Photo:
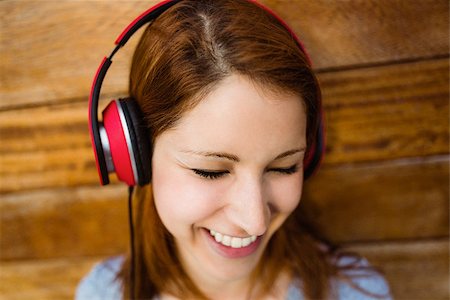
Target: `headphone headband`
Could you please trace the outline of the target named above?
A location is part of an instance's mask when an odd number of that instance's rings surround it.
[[[165,0],[153,6],[141,14],[124,29],[115,42],[116,45],[109,57],[104,57],[97,71],[92,84],[89,99],[89,129],[96,162],[97,169],[102,186],[109,183],[109,172],[116,171],[111,166],[112,157],[109,148],[110,141],[101,141],[105,138],[103,123],[99,122],[98,117],[98,110],[99,98],[103,81],[108,70],[112,63],[112,58],[119,49],[124,46],[133,34],[143,26],[155,19],[168,9],[183,0]],[[308,167],[304,170],[305,179],[309,177],[317,168],[321,160],[324,147],[322,120],[321,114],[320,116],[319,129],[317,133],[316,142],[312,146],[313,152],[309,151],[308,155],[305,159],[305,163]],[[291,28],[279,17],[273,11],[254,0],[246,0],[261,8],[277,19],[280,24],[291,34],[300,49],[306,57],[309,65],[311,65],[311,61],[302,44]],[[130,186],[137,184],[146,184],[149,180],[142,180],[136,176],[136,172],[131,172],[135,174],[134,178],[127,176],[124,178],[118,178],[124,181]],[[133,149],[129,147],[122,156],[130,158],[124,163],[129,164],[129,168],[135,170],[132,167],[132,162],[141,161],[133,156]],[[121,124],[121,127],[126,127],[126,124]],[[104,134],[101,138],[101,130]],[[127,127],[122,130],[128,130]]]
[[[139,16],[124,29],[115,42],[116,46],[111,53],[109,57],[104,57],[95,75],[91,89],[89,100],[89,125],[91,140],[93,147],[96,163],[98,173],[99,173],[101,184],[105,185],[109,183],[109,179],[107,166],[105,156],[102,145],[102,140],[100,136],[100,125],[98,119],[98,106],[100,93],[102,84],[107,71],[112,63],[112,58],[119,49],[124,46],[132,35],[143,26],[155,19],[170,7],[181,1],[182,0],[166,0],[150,8]]]
[[[146,24],[157,18],[161,14],[172,6],[181,1],[182,0],[166,0],[150,8],[137,17],[137,18],[126,27],[116,40],[115,43],[117,45],[124,46],[131,36],[139,29]]]
[[[105,157],[100,136],[100,125],[98,119],[98,105],[101,86],[107,71],[112,62],[109,58],[105,57],[102,61],[96,73],[91,90],[89,100],[89,126],[91,141],[93,147],[96,163],[98,173],[99,173],[101,184],[105,185],[109,183],[109,179]]]

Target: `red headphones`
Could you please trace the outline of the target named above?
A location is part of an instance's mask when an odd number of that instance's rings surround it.
[[[166,0],[154,6],[143,13],[128,26],[115,41],[116,46],[109,57],[105,57],[99,66],[92,85],[89,100],[89,125],[91,140],[101,184],[105,185],[109,183],[109,173],[115,172],[119,180],[130,186],[148,184],[151,179],[151,152],[150,139],[139,108],[136,102],[132,99],[112,100],[103,111],[103,122],[98,121],[98,105],[101,86],[107,71],[112,63],[112,59],[115,54],[139,28],[153,20],[181,0]],[[321,161],[325,147],[324,140],[322,111],[320,107],[319,126],[315,139],[305,156],[304,163],[304,179],[310,177],[318,167]],[[272,14],[291,34],[295,39],[299,47],[308,58],[303,46],[294,33],[282,19],[277,16],[272,11],[253,0],[248,0]]]

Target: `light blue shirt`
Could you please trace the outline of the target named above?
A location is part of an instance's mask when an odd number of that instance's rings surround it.
[[[124,257],[118,256],[104,261],[95,265],[89,274],[81,280],[76,292],[75,300],[122,300],[122,286],[120,281],[116,277],[121,268]],[[388,285],[382,276],[372,271],[363,269],[364,270],[350,270],[345,272],[345,274],[351,276],[353,284],[358,286],[365,291],[378,296],[379,297],[372,297],[356,289],[347,281],[335,278],[331,280],[331,289],[333,294],[337,295],[337,299],[352,300],[387,299],[391,299]],[[300,279],[291,283],[288,290],[285,300],[303,300],[304,298],[302,291]],[[354,259],[350,257],[343,257],[338,262],[339,265],[344,265],[349,263]],[[364,267],[369,266],[368,261],[364,259],[358,262],[358,266]]]

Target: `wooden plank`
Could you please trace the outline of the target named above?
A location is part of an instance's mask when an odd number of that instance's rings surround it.
[[[29,1],[12,0],[0,2],[2,32],[0,45],[1,93],[0,109],[43,103],[54,103],[87,97],[93,75],[103,56],[109,54],[113,47],[113,42],[126,25],[138,15],[157,1]],[[300,0],[296,1],[267,0],[263,2],[284,18],[303,41],[318,70],[333,69],[357,65],[377,64],[401,60],[415,60],[427,57],[447,56],[449,52],[448,40],[449,36],[449,10],[448,1],[442,0],[410,1],[399,0],[335,1],[322,0],[318,1]],[[104,90],[109,95],[127,92],[128,62],[138,38],[138,33],[118,55],[105,81]]]
[[[294,1],[269,1],[264,1],[277,12],[293,27],[295,32],[302,38],[318,69],[337,68],[350,65],[357,65],[426,57],[449,53],[448,38],[449,34],[448,27],[449,14],[448,9],[448,1],[424,1],[420,3],[413,1],[396,0],[366,1],[330,1],[326,0],[310,1],[306,0]],[[432,44],[426,44],[433,38]]]
[[[429,156],[449,153],[448,62],[445,58],[431,61],[320,74],[320,79],[323,85],[327,134],[327,151],[324,164],[340,164],[395,159],[403,157]],[[0,112],[0,136],[2,140],[0,144],[0,193],[4,193],[31,189],[72,186],[97,183],[98,178],[90,143],[87,125],[87,102],[83,102]]]
[[[445,59],[405,64],[393,65],[336,72],[331,72],[320,74],[319,79],[323,87],[324,104],[327,127],[327,152],[326,163],[333,163],[360,162],[407,157],[449,153],[449,61]]]
[[[17,261],[5,263],[5,262],[0,263],[0,299],[16,300],[31,299],[49,300],[58,299],[74,299],[75,291],[77,285],[80,280],[101,258],[97,257],[95,258],[76,258],[51,260]]]
[[[392,290],[393,299],[402,300],[408,300],[412,299],[419,300],[445,300],[449,299],[449,239],[442,239],[440,240],[431,240],[390,243],[351,245],[348,249],[356,252],[366,257],[373,265],[378,266],[383,270]]]
[[[73,257],[88,255],[108,255],[125,251],[128,246],[128,241],[127,188],[121,185],[113,185],[103,188],[97,186],[72,189],[42,190],[31,193],[20,193],[3,196],[0,202],[0,226],[1,230],[0,249],[0,257],[4,260],[31,258]]]
[[[352,165],[337,167],[324,167],[318,174],[305,184],[303,199],[303,204],[324,234],[332,240],[339,242],[349,242],[375,240],[412,239],[448,236],[449,212],[449,155],[433,159],[424,159],[392,161],[381,163]]]
[[[361,166],[326,167],[306,185],[302,204],[308,209],[321,230],[332,240],[339,243],[344,242],[428,238],[448,236],[449,207],[448,172],[449,159],[447,157],[421,162],[400,162],[388,164],[377,164]],[[0,242],[0,258],[4,260],[61,257],[74,257],[86,255],[108,255],[126,250],[128,242],[126,187],[118,184],[106,187],[88,186],[73,188],[19,192],[3,195],[0,204],[0,227],[2,231]]]
[[[17,1],[1,1],[0,6],[2,13],[2,31],[0,47],[0,60],[1,78],[0,93],[2,94],[0,107],[4,108],[41,103],[56,103],[77,98],[88,98],[91,82],[103,57],[109,55],[113,48],[115,40],[127,24],[143,11],[157,1],[117,1],[113,2],[101,1]],[[109,94],[127,91],[129,60],[138,38],[132,40],[117,56],[104,83],[104,88]]]
[[[420,241],[404,243],[388,243],[357,245],[350,246],[346,249],[355,251],[366,257],[374,265],[379,267],[383,270],[390,285],[394,299],[403,300],[413,299],[418,300],[441,300],[448,299],[448,282],[449,278],[448,265],[448,239],[438,241]],[[1,270],[0,275],[0,299],[18,300],[27,299],[73,299],[75,289],[80,279],[85,275],[95,262],[104,259],[101,257],[93,258],[77,258],[46,260],[4,262],[0,263]]]
[[[87,125],[87,103],[78,103],[53,107],[43,107],[4,112],[0,113],[0,134],[2,138],[0,162],[1,192],[7,192],[55,186],[71,186],[98,182],[98,178]]]

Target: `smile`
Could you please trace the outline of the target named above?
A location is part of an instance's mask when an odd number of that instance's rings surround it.
[[[229,236],[213,230],[209,230],[210,235],[215,238],[216,242],[220,243],[225,246],[233,248],[240,248],[249,246],[252,243],[256,241],[257,237],[257,236],[254,235],[250,236],[244,238],[238,237]]]

